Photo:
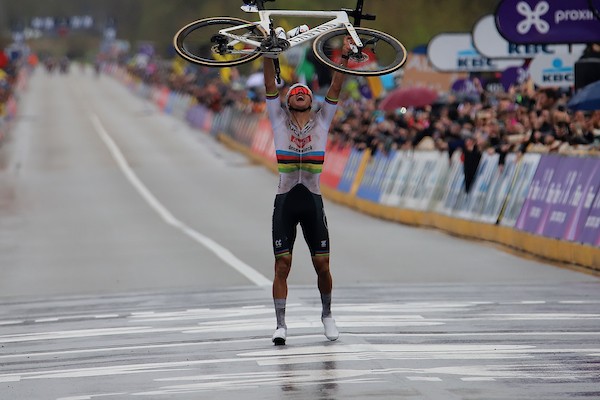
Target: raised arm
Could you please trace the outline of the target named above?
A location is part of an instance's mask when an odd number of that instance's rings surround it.
[[[273,95],[277,93],[276,78],[275,68],[274,64],[273,59],[267,57],[263,57],[263,68],[265,89],[267,95]]]
[[[328,99],[334,100],[338,100],[345,78],[345,74],[338,71],[335,71],[333,75],[331,84],[329,89],[326,95]],[[347,66],[348,62],[348,54],[350,53],[350,49],[351,37],[347,36],[344,40],[344,44],[342,50],[341,66]]]

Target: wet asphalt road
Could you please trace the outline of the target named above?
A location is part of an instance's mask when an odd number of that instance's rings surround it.
[[[302,241],[298,244],[292,272],[288,313],[289,337],[287,347],[273,347],[269,339],[275,324],[269,287],[272,265],[270,250],[270,215],[277,178],[172,117],[163,115],[108,76],[99,79],[75,69],[66,77],[37,71],[21,99],[19,121],[0,152],[0,399],[65,400],[148,398],[153,399],[367,399],[600,399],[600,281],[595,277],[507,254],[489,245],[460,240],[435,231],[405,227],[361,215],[334,204],[326,204],[332,239],[332,265],[335,283],[333,310],[342,334],[337,342],[327,342],[322,334],[314,275]]]
[[[319,308],[312,288],[294,286],[288,309],[289,333],[286,347],[271,345],[272,308],[264,290],[245,287],[214,291],[61,297],[9,302],[3,305],[0,366],[3,399],[86,399],[368,399],[599,399],[598,380],[600,376],[600,300],[597,283],[567,285],[431,285],[346,287],[337,290],[335,313],[341,333],[339,341],[329,343],[321,333]]]

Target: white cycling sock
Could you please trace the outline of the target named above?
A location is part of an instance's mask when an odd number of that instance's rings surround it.
[[[282,328],[287,328],[285,321],[285,317],[286,299],[274,299],[274,304],[277,323],[277,329]]]
[[[322,308],[322,316],[320,317],[324,318],[331,317],[331,301],[332,297],[331,293],[327,294],[321,294]]]

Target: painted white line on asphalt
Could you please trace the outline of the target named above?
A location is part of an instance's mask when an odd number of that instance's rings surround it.
[[[422,381],[435,382],[439,382],[443,381],[439,378],[437,377],[426,377],[410,376],[405,377],[409,380],[414,381]]]
[[[174,227],[211,251],[218,257],[259,287],[266,287],[271,285],[271,281],[251,267],[236,257],[227,249],[212,239],[194,230],[178,219],[167,209],[158,200],[141,181],[130,167],[126,159],[121,151],[104,127],[99,118],[96,114],[90,112],[90,118],[98,134],[107,147],[122,172],[131,184],[151,207],[155,211],[158,213],[165,223]]]
[[[495,381],[495,379],[490,377],[465,377],[463,378],[459,378],[463,381],[468,382],[490,381]]]
[[[126,393],[125,393],[119,392],[121,393],[116,393],[96,394],[79,396],[65,397],[58,398],[55,400],[93,400],[94,398],[105,397],[119,396],[126,395]]]
[[[34,320],[34,322],[38,323],[49,322],[56,322],[60,319],[53,317],[51,318],[43,318]]]
[[[25,322],[24,320],[9,320],[7,321],[0,321],[0,326],[12,325],[21,324]]]

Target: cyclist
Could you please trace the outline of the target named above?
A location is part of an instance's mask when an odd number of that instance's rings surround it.
[[[274,278],[272,288],[277,326],[272,338],[274,345],[285,345],[287,330],[285,319],[285,309],[288,292],[287,279],[291,268],[293,247],[296,237],[296,228],[299,223],[302,228],[304,237],[310,250],[313,265],[317,275],[317,282],[322,304],[322,312],[321,317],[326,338],[332,341],[338,339],[339,333],[331,312],[332,280],[329,262],[329,234],[320,189],[320,175],[323,165],[329,128],[336,111],[338,99],[344,81],[345,75],[336,71],[333,75],[324,103],[320,110],[312,112],[313,94],[308,86],[298,83],[290,86],[285,99],[285,108],[282,107],[275,79],[275,67],[272,59],[264,57],[264,70],[267,110],[272,126],[279,173],[279,187],[275,198],[272,225],[273,250],[275,257]],[[341,61],[342,65],[347,65],[350,39],[345,38]]]

